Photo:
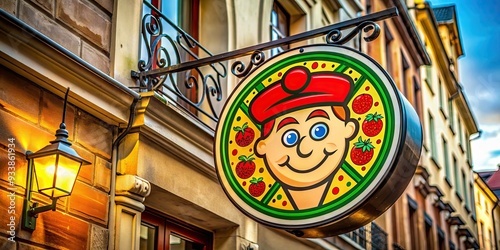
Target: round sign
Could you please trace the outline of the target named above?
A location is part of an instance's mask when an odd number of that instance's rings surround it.
[[[229,98],[221,114],[216,133],[214,152],[217,173],[222,186],[231,201],[245,214],[263,224],[287,230],[298,236],[311,237],[325,237],[353,230],[373,220],[393,204],[405,189],[415,170],[420,154],[422,139],[421,125],[413,109],[398,92],[392,80],[379,64],[367,56],[349,48],[327,45],[314,45],[291,50],[272,58],[254,70],[238,85]]]

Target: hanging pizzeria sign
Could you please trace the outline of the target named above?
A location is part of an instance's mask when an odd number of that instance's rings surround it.
[[[420,154],[422,139],[421,126],[414,110],[399,93],[390,77],[379,64],[367,56],[349,48],[327,45],[314,45],[291,50],[269,60],[257,68],[241,81],[229,98],[223,110],[217,127],[214,150],[217,174],[224,191],[237,208],[253,219],[268,226],[284,229],[298,236],[309,237],[324,237],[350,231],[364,225],[377,217],[393,204],[405,189],[414,173]]]

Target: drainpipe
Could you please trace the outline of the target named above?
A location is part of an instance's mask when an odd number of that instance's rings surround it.
[[[494,205],[491,212],[492,216],[493,227],[493,231],[495,242],[495,249],[497,250],[499,249],[497,235],[497,229],[495,221],[495,214],[494,212],[496,207],[498,206],[499,202],[498,200],[497,200]]]
[[[109,230],[108,247],[109,250],[115,250],[114,242],[115,244],[115,201],[114,203],[116,192],[116,175],[117,167],[119,159],[118,154],[118,148],[119,144],[129,132],[135,119],[136,113],[136,107],[138,102],[142,97],[138,95],[139,96],[134,96],[134,99],[130,107],[130,111],[129,118],[127,126],[123,132],[119,134],[112,144],[111,174],[110,187],[110,193],[109,197],[110,205],[108,215],[108,226]]]

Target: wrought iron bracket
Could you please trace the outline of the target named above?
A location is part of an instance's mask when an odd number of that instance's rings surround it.
[[[231,66],[231,72],[237,77],[244,77],[249,74],[253,67],[258,66],[266,61],[266,55],[263,51],[321,36],[325,36],[326,43],[340,45],[347,43],[358,35],[365,33],[364,40],[368,42],[372,41],[380,35],[380,27],[375,22],[399,15],[396,7],[302,33],[276,40],[232,51],[214,55],[188,34],[177,26],[155,7],[148,2],[144,1],[145,8],[149,9],[150,13],[144,15],[141,22],[142,26],[142,36],[148,55],[148,59],[138,61],[138,71],[131,71],[131,77],[137,81],[139,90],[154,91],[166,97],[174,95],[177,101],[184,103],[217,122],[218,118],[217,111],[211,100],[222,101],[222,92],[221,83],[227,76],[226,61],[243,57],[250,56],[248,65],[239,60],[234,61]],[[175,39],[166,33],[163,26],[169,24],[176,33]],[[200,58],[192,50],[201,50],[209,57]],[[186,95],[186,91],[195,90],[194,99]],[[192,60],[183,59],[183,55],[188,57]],[[347,35],[343,35],[343,31],[347,31]]]

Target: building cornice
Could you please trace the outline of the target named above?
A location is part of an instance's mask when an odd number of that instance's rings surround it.
[[[423,65],[430,65],[431,61],[429,56],[426,51],[422,41],[417,31],[413,22],[410,17],[405,3],[400,0],[393,0],[388,3],[390,7],[394,6],[397,7],[399,13],[399,17],[394,19],[394,23],[398,30],[401,35],[405,37],[404,42],[409,51],[413,61],[416,67]]]
[[[464,110],[460,114],[464,118],[463,120],[470,134],[474,134],[480,131],[475,118],[470,108],[469,104],[461,86],[457,79],[455,74],[451,69],[451,65],[446,51],[441,39],[440,34],[438,29],[439,25],[433,12],[429,4],[426,1],[425,3],[419,4],[417,8],[417,20],[421,23],[425,33],[427,34],[429,42],[431,42],[435,58],[438,67],[443,74],[445,84],[450,93],[450,96],[456,96],[457,104],[459,110]]]
[[[458,19],[457,12],[455,4],[450,4],[452,5],[444,5],[436,7],[434,8],[451,8],[452,10],[452,20],[446,21],[438,21],[437,23],[445,25],[447,25],[449,29],[453,30],[456,36],[452,39],[456,39],[459,46],[458,47],[458,57],[460,57],[464,55],[463,45],[462,42],[460,30],[458,26]]]
[[[474,180],[477,185],[488,197],[492,202],[493,203],[499,202],[498,198],[497,197],[490,188],[479,175],[478,173],[474,171]]]

